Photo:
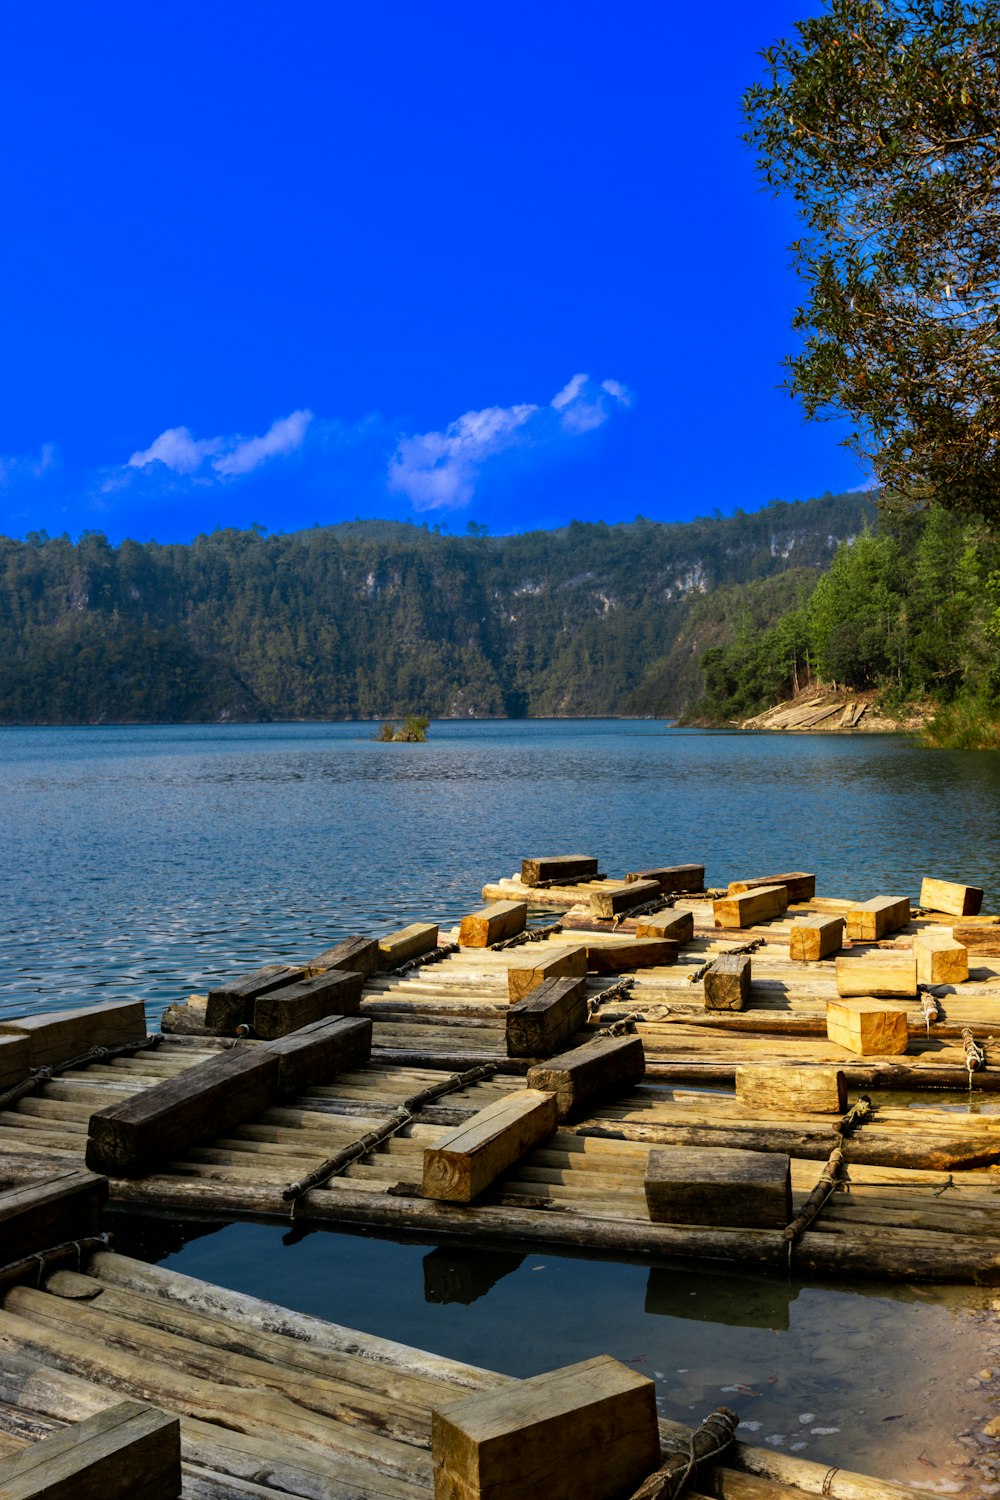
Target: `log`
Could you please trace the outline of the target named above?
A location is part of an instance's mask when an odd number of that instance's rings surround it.
[[[780,916],[787,910],[788,902],[787,888],[781,884],[754,888],[744,893],[719,899],[713,902],[714,923],[716,928],[744,928]]]
[[[922,880],[919,905],[926,910],[959,916],[977,916],[981,910],[984,894],[984,889],[927,877]]]
[[[653,1223],[783,1229],[792,1217],[790,1158],[785,1155],[727,1148],[675,1147],[650,1151],[644,1182],[649,1217]]]
[[[574,883],[596,878],[598,874],[598,859],[579,855],[567,855],[521,860],[521,881],[524,885],[533,887],[544,883],[568,881]]]
[[[816,1066],[797,1067],[752,1064],[737,1066],[735,1078],[737,1102],[745,1109],[768,1113],[789,1114],[800,1113],[843,1114],[847,1107],[847,1087],[844,1073],[837,1068]]]
[[[253,1029],[258,1036],[266,1040],[274,1039],[334,1015],[355,1015],[360,1007],[364,978],[362,974],[329,969],[316,977],[274,990],[256,1000],[253,1007]]]
[[[859,1055],[898,1055],[906,1052],[908,1043],[908,1029],[905,1009],[893,1007],[878,999],[854,998],[827,1002],[827,1034],[830,1041]]]
[[[144,1009],[142,1001],[115,1001],[84,1008],[40,1013],[30,1016],[0,1020],[0,1033],[27,1037],[31,1068],[54,1066],[81,1055],[94,1046],[116,1047],[145,1041],[147,1035]]]
[[[801,962],[817,961],[839,950],[843,944],[845,928],[845,918],[838,916],[816,916],[811,918],[799,919],[791,923],[789,954],[791,960]]]
[[[914,938],[913,949],[916,961],[916,977],[919,983],[930,985],[963,983],[969,978],[968,948],[954,938],[952,930],[943,928],[918,931]]]
[[[917,993],[917,964],[913,954],[877,951],[869,953],[837,957],[835,961],[837,991],[839,996],[846,998],[866,996],[892,998],[915,998]]]
[[[269,964],[209,990],[205,1012],[205,1026],[213,1031],[233,1034],[238,1026],[252,1023],[254,1004],[257,998],[271,990],[297,982],[305,976],[302,968],[276,964]]]
[[[264,1044],[279,1060],[277,1089],[280,1094],[298,1094],[314,1086],[331,1082],[338,1073],[356,1069],[369,1061],[371,1053],[372,1022],[368,1017],[336,1016],[318,1021],[286,1036]]]
[[[355,935],[323,951],[305,965],[305,978],[311,978],[330,969],[338,969],[361,974],[367,979],[375,973],[378,966],[378,940]]]
[[[506,1017],[506,1044],[508,1057],[544,1058],[549,1056],[586,1023],[587,1005],[584,980],[579,978],[553,978],[545,981],[522,1000],[510,1005]]]
[[[599,1038],[528,1069],[526,1082],[529,1089],[555,1092],[559,1120],[564,1121],[584,1112],[597,1101],[626,1092],[642,1080],[646,1068],[642,1042],[637,1035],[619,1038]]]
[[[179,1420],[141,1402],[124,1401],[32,1444],[19,1454],[0,1463],[0,1492],[6,1500],[106,1500],[178,1500],[182,1486]]]
[[[1000,925],[956,924],[952,928],[952,936],[964,946],[970,954],[985,957],[1000,957]]]
[[[852,942],[873,942],[881,940],[886,934],[899,930],[907,926],[910,920],[910,907],[908,898],[902,897],[879,896],[851,907],[846,914],[846,935]]]
[[[692,941],[694,934],[694,917],[692,911],[677,911],[669,910],[664,912],[642,917],[636,920],[635,935],[637,939],[646,938],[664,939],[682,946]]]
[[[138,1175],[204,1141],[218,1136],[258,1114],[271,1105],[277,1095],[280,1060],[275,1052],[261,1048],[226,1051],[128,1099],[91,1114],[86,1152],[87,1166],[115,1177]]]
[[[589,900],[591,914],[600,919],[610,920],[627,912],[636,906],[658,900],[661,894],[659,885],[654,879],[614,885],[610,883],[604,888],[592,891]]]
[[[23,1184],[0,1192],[0,1264],[5,1266],[68,1241],[96,1235],[100,1230],[103,1207],[108,1197],[107,1179],[76,1168],[50,1174],[46,1181]]]
[[[815,897],[816,875],[802,872],[792,872],[764,877],[743,879],[730,882],[727,889],[727,895],[738,895],[757,888],[775,885],[784,885],[788,892],[788,904],[802,903],[810,901]]]
[[[459,931],[459,944],[464,947],[487,948],[492,944],[517,935],[525,929],[527,918],[527,903],[518,901],[506,901],[493,903],[462,918]]]
[[[9,1034],[0,1036],[0,1091],[26,1080],[31,1067],[30,1056],[30,1041],[26,1035]]]
[[[508,969],[508,998],[511,1003],[518,1002],[548,980],[559,978],[584,978],[587,971],[587,949],[583,946],[553,951],[545,944],[546,956],[529,961],[527,957],[518,964]]]
[[[723,954],[712,963],[705,973],[703,981],[704,1005],[706,1010],[721,1010],[742,1011],[751,997],[751,959],[749,954]]]
[[[526,1379],[504,1391],[466,1397],[432,1413],[432,1446],[435,1500],[502,1500],[506,1497],[533,1495],[549,1500],[611,1500],[644,1478],[661,1461],[654,1382],[605,1355],[572,1366]]]
[[[600,974],[626,973],[641,969],[671,964],[676,961],[679,950],[678,943],[660,937],[650,938],[637,938],[628,942],[588,944],[586,948],[588,972]]]
[[[387,935],[378,941],[378,969],[384,972],[397,968],[402,964],[433,950],[438,944],[438,924],[415,923]]]
[[[685,864],[669,867],[657,867],[625,873],[625,879],[628,883],[653,880],[658,884],[661,894],[667,894],[689,892],[700,892],[704,890],[704,865],[692,864]]]
[[[434,1147],[424,1148],[422,1186],[424,1198],[469,1204],[529,1150],[554,1132],[558,1123],[555,1094],[529,1089],[512,1093],[492,1102],[439,1140]]]

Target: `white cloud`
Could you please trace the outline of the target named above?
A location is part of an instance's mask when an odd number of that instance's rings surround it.
[[[127,468],[145,468],[157,461],[181,476],[193,474],[210,458],[215,472],[222,476],[246,475],[272,457],[289,454],[301,446],[314,415],[310,410],[299,410],[274,422],[264,435],[248,438],[237,435],[196,440],[189,429],[183,426],[164,430],[147,449],[135,452],[128,461]]]
[[[148,449],[133,453],[126,467],[143,468],[157,461],[179,474],[189,474],[195,472],[206,458],[220,450],[223,440],[219,438],[196,441],[187,427],[182,426],[166,430],[157,437]]]
[[[563,410],[577,399],[589,380],[589,376],[584,373],[578,373],[573,376],[556,396],[552,399],[551,406],[557,410]]]
[[[250,472],[272,457],[286,455],[293,452],[301,446],[313,417],[312,410],[302,409],[275,421],[263,436],[238,441],[232,450],[213,460],[213,467],[220,475],[242,475]]]
[[[619,381],[612,379],[607,379],[601,382],[601,389],[618,401],[622,405],[627,408],[632,405],[634,397],[629,388]]]

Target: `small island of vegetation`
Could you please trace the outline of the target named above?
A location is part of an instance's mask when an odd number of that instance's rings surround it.
[[[412,743],[425,742],[430,721],[428,717],[413,715],[404,717],[401,725],[391,720],[386,720],[381,726],[376,738],[380,742]]]

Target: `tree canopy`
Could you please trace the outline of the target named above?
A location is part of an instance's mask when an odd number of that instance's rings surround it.
[[[850,443],[871,462],[877,480],[906,499],[936,499],[951,509],[1000,519],[1000,20],[993,0],[828,0],[822,15],[797,24],[795,41],[781,40],[765,50],[765,77],[744,96],[747,136],[767,185],[793,194],[808,232],[791,250],[808,292],[792,323],[803,336],[801,351],[786,360],[790,385],[811,416],[847,415],[855,425]]]

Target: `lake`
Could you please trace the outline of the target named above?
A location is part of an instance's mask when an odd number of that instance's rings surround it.
[[[1000,901],[1000,754],[930,752],[899,736],[786,736],[683,731],[652,721],[435,722],[426,745],[376,744],[371,724],[0,729],[0,809],[5,847],[0,925],[0,1015],[141,996],[150,1016],[221,975],[317,951],[351,932],[381,932],[421,918],[450,922],[479,904],[482,883],[514,872],[525,853],[595,853],[610,874],[646,864],[704,862],[710,886],[747,874],[799,868],[816,871],[820,895],[918,894],[924,872],[985,886],[987,910]],[[956,1437],[988,1416],[995,1319],[989,1297],[969,1290],[822,1287],[707,1268],[618,1264],[531,1252],[466,1251],[344,1234],[295,1235],[272,1225],[206,1227],[123,1223],[118,1244],[185,1271],[377,1333],[521,1374],[606,1351],[656,1377],[663,1414],[688,1419],[721,1401],[735,1406],[757,1441],[954,1492],[972,1475],[982,1492],[993,1493],[990,1445]]]

